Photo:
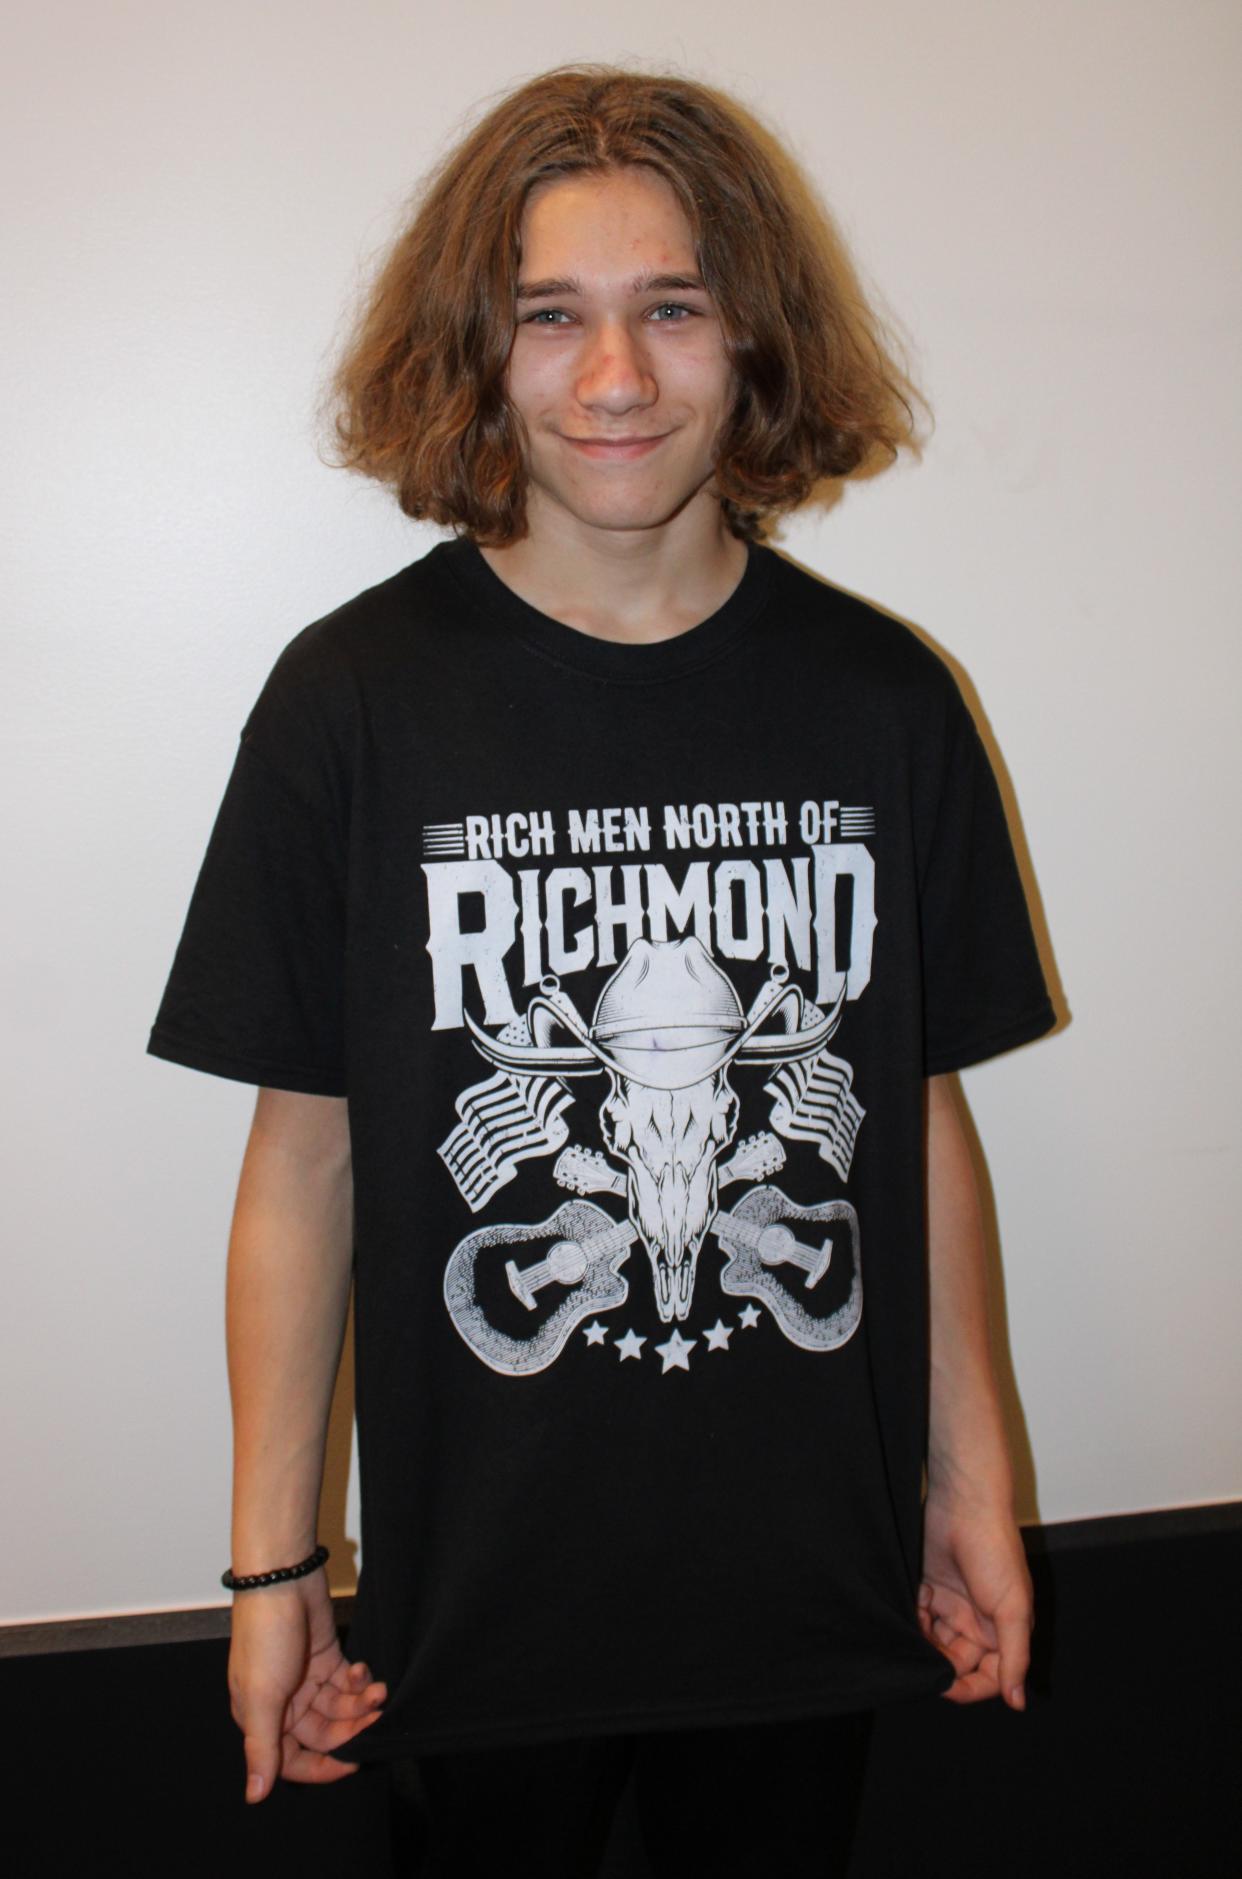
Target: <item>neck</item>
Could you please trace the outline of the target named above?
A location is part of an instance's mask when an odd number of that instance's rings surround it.
[[[747,564],[747,545],[727,531],[718,501],[693,502],[668,522],[652,529],[605,529],[588,526],[563,510],[550,510],[532,489],[526,538],[505,547],[479,550],[493,570],[520,597],[554,619],[598,638],[635,643],[653,643],[691,629],[719,609],[738,585]]]

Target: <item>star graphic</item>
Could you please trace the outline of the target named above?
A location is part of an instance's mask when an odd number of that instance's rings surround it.
[[[585,1327],[584,1333],[587,1343],[591,1345],[603,1345],[606,1341],[606,1327],[600,1324],[597,1320],[593,1320],[591,1324]]]
[[[707,1347],[712,1350],[729,1350],[728,1340],[732,1333],[733,1327],[725,1327],[718,1316],[717,1323],[703,1334]]]
[[[675,1327],[667,1342],[653,1346],[663,1357],[662,1375],[674,1367],[679,1367],[688,1371],[689,1367],[688,1356],[698,1340],[685,1340]]]
[[[760,1314],[753,1304],[748,1304],[740,1314],[740,1323],[743,1328],[754,1328],[759,1324]]]
[[[636,1336],[632,1329],[628,1329],[623,1338],[613,1340],[619,1353],[621,1360],[628,1358],[639,1359],[642,1345],[647,1341],[645,1337]]]

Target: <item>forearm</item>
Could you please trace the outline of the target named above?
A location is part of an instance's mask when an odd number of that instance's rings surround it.
[[[347,1316],[352,1265],[352,1172],[347,1143],[338,1130],[325,1130],[321,1140],[293,1134],[276,1124],[284,1112],[277,1092],[266,1114],[261,1097],[243,1161],[229,1245],[226,1293],[226,1333],[234,1438],[232,1565],[238,1573],[262,1571],[303,1559],[314,1547],[328,1420]]]
[[[953,1095],[951,1077],[929,1078],[927,1097],[927,1186],[930,1324],[929,1490],[963,1500],[1009,1506],[1013,1495],[1012,1472],[990,1344],[988,1294],[981,1204],[969,1150]]]

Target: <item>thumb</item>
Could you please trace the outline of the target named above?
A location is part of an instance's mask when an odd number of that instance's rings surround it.
[[[245,1798],[248,1804],[262,1800],[274,1787],[281,1766],[281,1727],[285,1705],[278,1702],[270,1704],[252,1704],[244,1737],[244,1749],[247,1772]]]
[[[997,1609],[994,1620],[999,1653],[998,1682],[1004,1701],[1017,1711],[1025,1708],[1025,1680],[1029,1666],[1030,1650],[1031,1613],[1026,1597],[1016,1597],[1011,1601],[1005,1601]]]

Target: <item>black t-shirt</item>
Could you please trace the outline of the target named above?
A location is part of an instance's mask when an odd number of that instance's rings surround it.
[[[694,629],[645,645],[600,640],[546,616],[513,593],[465,538],[449,540],[298,634],[282,651],[246,723],[148,1049],[159,1057],[256,1084],[348,1098],[354,1169],[356,1377],[363,1557],[349,1649],[390,1686],[384,1718],[338,1752],[349,1760],[606,1733],[829,1714],[943,1690],[954,1673],[916,1626],[927,1378],[922,1082],[1037,1036],[1054,1023],[992,769],[948,668],[906,628],[756,545],[733,595]]]

